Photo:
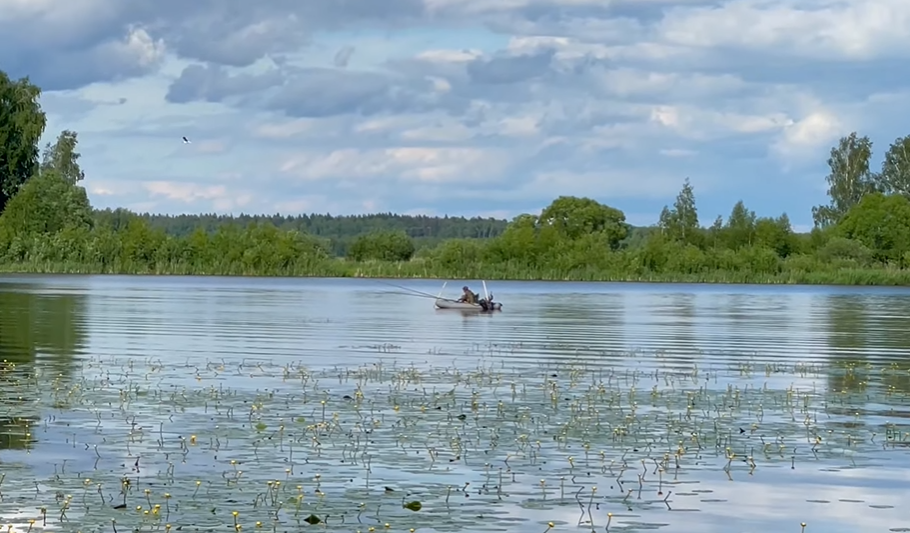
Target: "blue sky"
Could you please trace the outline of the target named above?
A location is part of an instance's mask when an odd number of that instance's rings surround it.
[[[662,206],[672,202],[686,176],[696,189],[701,222],[707,225],[741,199],[761,216],[787,212],[798,230],[811,225],[810,206],[825,202],[826,154],[839,137],[856,130],[873,138],[878,158],[895,138],[910,133],[910,70],[910,2],[903,0],[422,0],[266,1],[219,0],[136,2],[117,0],[0,0],[0,31],[13,46],[0,48],[0,66],[13,76],[27,75],[47,90],[41,101],[49,117],[47,138],[66,128],[79,132],[86,187],[94,205],[156,212],[359,213],[382,211],[507,217],[538,211],[558,195],[585,195],[623,210],[632,224],[654,224]]]

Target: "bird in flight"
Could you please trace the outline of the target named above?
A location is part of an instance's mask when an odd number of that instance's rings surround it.
[[[182,138],[184,144],[189,144],[192,142],[184,136]]]

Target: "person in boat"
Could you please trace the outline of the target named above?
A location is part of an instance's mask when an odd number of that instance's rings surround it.
[[[468,286],[463,286],[463,292],[462,296],[458,300],[458,302],[473,304],[477,303],[478,298],[476,294],[471,291]]]

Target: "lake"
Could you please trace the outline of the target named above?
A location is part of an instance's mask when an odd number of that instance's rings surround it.
[[[0,523],[21,531],[44,528],[89,531],[262,529],[278,533],[320,522],[332,531],[521,531],[811,532],[910,531],[910,508],[902,505],[902,490],[910,489],[910,289],[715,285],[500,282],[490,285],[504,311],[490,314],[434,310],[432,299],[413,292],[437,294],[441,283],[423,280],[277,279],[104,276],[7,276],[0,279]],[[445,291],[456,297],[460,281]]]

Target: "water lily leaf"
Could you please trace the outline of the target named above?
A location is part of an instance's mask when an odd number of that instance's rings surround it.
[[[404,508],[408,509],[415,512],[421,510],[422,506],[421,502],[415,500],[407,503],[404,506]]]

